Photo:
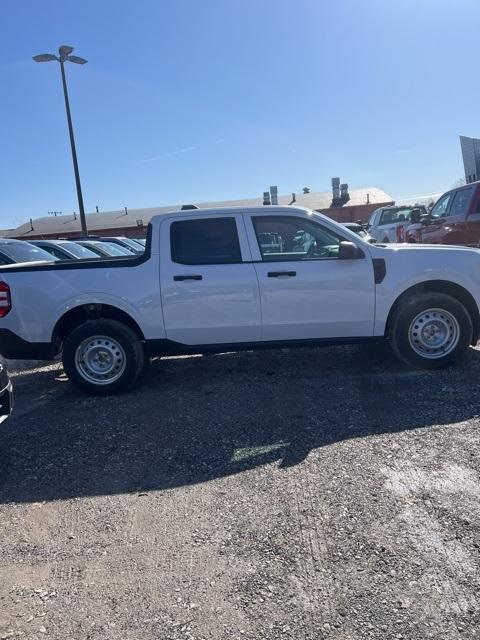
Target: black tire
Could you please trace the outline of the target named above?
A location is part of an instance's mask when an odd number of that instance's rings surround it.
[[[143,370],[145,358],[143,347],[139,338],[135,332],[123,323],[114,320],[100,319],[86,322],[75,329],[69,334],[64,343],[62,356],[64,369],[71,382],[86,394],[100,396],[104,396],[121,393],[133,385]],[[98,346],[94,346],[96,341],[92,340],[91,353],[95,348],[100,351],[105,344],[104,358],[111,358],[111,379],[110,383],[108,376],[97,373],[89,369],[89,360],[78,361],[85,350],[77,352],[86,341],[95,337],[106,338],[98,341]],[[86,379],[86,376],[96,377],[97,381]],[[117,362],[121,363],[116,371]],[[120,357],[117,361],[115,353]]]
[[[472,320],[467,310],[462,303],[452,296],[441,293],[427,293],[418,295],[414,295],[404,300],[396,310],[391,322],[388,336],[394,352],[398,358],[413,368],[436,369],[447,367],[460,362],[465,355],[472,340],[473,331]],[[421,331],[422,327],[425,331],[432,327],[440,327],[444,333],[444,343],[441,347],[425,349],[426,341]],[[424,313],[428,314],[420,322],[412,323]],[[418,352],[423,349],[424,356]],[[428,315],[432,310],[437,313]]]

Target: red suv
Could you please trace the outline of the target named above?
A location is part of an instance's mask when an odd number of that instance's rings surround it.
[[[406,242],[428,243],[456,245],[467,245],[480,246],[480,181],[449,191],[441,196],[427,216],[419,216],[419,220],[414,220],[412,215],[412,224],[406,229]]]

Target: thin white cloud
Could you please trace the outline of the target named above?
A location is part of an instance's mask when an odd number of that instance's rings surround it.
[[[190,147],[182,148],[172,152],[168,152],[160,155],[148,158],[142,160],[143,163],[151,162],[178,155],[195,151],[196,147],[192,146]]]

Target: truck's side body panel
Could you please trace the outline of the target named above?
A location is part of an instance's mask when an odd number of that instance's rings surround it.
[[[397,298],[411,287],[423,282],[446,281],[464,288],[475,301],[477,313],[480,299],[480,252],[470,248],[399,245],[377,246],[366,243],[354,233],[323,216],[300,208],[273,206],[254,209],[226,209],[164,214],[153,219],[146,255],[140,258],[113,260],[109,262],[0,267],[0,279],[10,286],[12,308],[0,321],[0,352],[6,353],[5,336],[14,336],[23,344],[16,357],[28,357],[28,344],[36,345],[35,355],[51,344],[56,326],[65,314],[84,305],[107,305],[128,315],[137,326],[147,345],[176,344],[199,352],[204,344],[215,350],[215,345],[279,345],[293,341],[342,341],[384,336],[389,313]],[[251,220],[255,216],[305,220],[305,227],[316,225],[344,240],[354,243],[362,250],[357,259],[338,259],[338,254],[301,257],[297,250],[276,257],[275,233],[270,234],[272,254],[267,255]],[[174,224],[219,219],[235,225],[234,247],[228,247],[217,263],[200,263],[178,256],[198,253],[191,237],[188,244],[184,237],[179,246],[173,246],[171,230]]]

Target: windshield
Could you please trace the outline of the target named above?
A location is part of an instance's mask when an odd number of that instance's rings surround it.
[[[91,258],[98,258],[97,254],[88,248],[82,245],[78,244],[74,242],[65,242],[59,246],[63,248],[78,258],[82,258],[86,259]]]
[[[127,245],[134,251],[136,252],[140,252],[142,251],[144,247],[134,240],[129,238],[126,238],[123,237],[118,239],[123,243]]]
[[[21,241],[15,242],[0,243],[0,248],[2,252],[17,263],[36,261],[57,261],[58,259],[46,251],[27,242]]]
[[[107,253],[112,256],[132,256],[132,252],[126,248],[114,243],[110,242],[105,242],[97,241],[90,243],[94,246],[97,247],[101,250],[102,249]]]

